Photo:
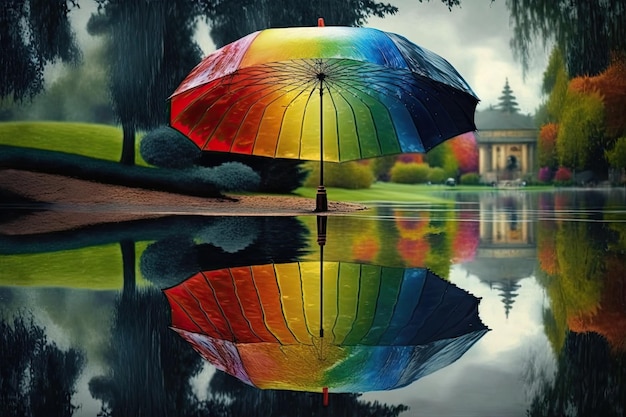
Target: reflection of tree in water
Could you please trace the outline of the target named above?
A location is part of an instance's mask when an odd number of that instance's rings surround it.
[[[557,370],[553,382],[543,381],[542,388],[538,395],[533,399],[528,413],[530,417],[541,416],[600,416],[607,417],[611,416],[620,417],[625,415],[626,409],[624,401],[626,397],[626,355],[622,352],[611,352],[605,339],[594,333],[577,333],[569,332],[566,338],[565,345],[559,354],[557,361]]]
[[[2,318],[0,322],[0,415],[4,417],[19,416],[71,416],[79,408],[70,401],[75,391],[75,385],[84,363],[83,355],[73,348],[62,352],[55,343],[48,341],[44,329],[36,325],[31,318],[27,319],[21,316],[16,316],[11,323]]]
[[[252,387],[225,373],[217,371],[210,382],[210,390],[214,396],[225,396],[227,405],[224,410],[223,417],[250,416],[276,417],[291,416],[340,416],[347,417],[351,416],[366,417],[395,417],[409,408],[403,405],[390,405],[359,401],[359,394],[329,394],[329,405],[324,407],[321,393],[315,393],[277,390],[262,390]]]
[[[103,415],[110,416],[193,416],[198,415],[200,404],[192,391],[190,379],[201,370],[201,360],[193,350],[168,328],[170,322],[167,302],[159,290],[151,288],[122,293],[116,304],[117,309],[113,320],[110,345],[106,353],[106,360],[110,368],[106,375],[93,378],[89,383],[91,395],[103,401]]]

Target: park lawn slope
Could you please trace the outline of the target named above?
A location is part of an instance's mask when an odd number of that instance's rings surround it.
[[[115,126],[99,124],[46,121],[21,121],[19,122],[6,122],[0,123],[0,145],[4,145],[75,154],[87,157],[112,161],[118,161],[121,155],[123,134],[121,128]],[[136,162],[140,165],[147,165],[137,152]],[[138,140],[136,145],[138,149]]]

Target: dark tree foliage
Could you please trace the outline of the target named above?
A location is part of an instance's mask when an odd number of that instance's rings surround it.
[[[77,63],[81,56],[68,17],[70,10],[78,5],[77,0],[1,0],[0,5],[0,98],[8,98],[14,102],[32,98],[43,90],[44,86],[43,72],[46,64],[57,62]]]
[[[193,39],[198,12],[197,3],[182,0],[172,1],[126,0],[97,0],[99,13],[91,17],[88,27],[90,33],[94,35],[106,35],[107,39],[110,85],[110,92],[116,115],[123,128],[123,148],[120,163],[132,165],[135,159],[135,134],[138,129],[148,129],[168,123],[167,99],[186,75],[200,61],[201,51]]]
[[[529,65],[530,47],[538,40],[543,40],[545,45],[554,40],[563,51],[570,76],[587,75],[596,75],[609,65],[613,53],[626,53],[626,0],[584,1],[558,0],[505,0],[510,12],[514,33],[511,43],[526,69]]]
[[[45,330],[34,323],[32,318],[17,316],[11,322],[0,319],[0,414],[4,417],[21,416],[72,416],[78,407],[71,402],[71,398],[75,392],[75,384],[85,362],[81,353],[74,349],[62,352],[54,343],[47,340]]]

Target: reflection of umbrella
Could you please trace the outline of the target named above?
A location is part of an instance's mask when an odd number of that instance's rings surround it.
[[[404,37],[370,28],[336,27],[302,27],[296,28],[269,29],[253,33],[210,54],[186,78],[171,97],[171,125],[186,135],[202,149],[272,157],[339,162],[406,152],[424,152],[449,138],[474,130],[474,111],[478,100],[472,90],[452,66],[441,57],[408,41]],[[326,211],[326,204],[321,163],[320,186],[323,202],[318,198],[317,211]]]
[[[337,392],[359,392],[397,388],[406,385],[455,361],[487,331],[478,316],[478,299],[424,269],[408,269],[323,261],[323,290],[320,301],[320,262],[302,262],[285,264],[272,264],[201,272],[182,283],[165,291],[172,310],[172,327],[204,357],[217,367],[252,385],[262,388],[320,391],[323,386]]]

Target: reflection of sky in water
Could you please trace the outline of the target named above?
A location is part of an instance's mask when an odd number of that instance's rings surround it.
[[[518,296],[507,320],[499,292],[465,271],[459,265],[451,268],[450,281],[462,288],[481,298],[480,317],[491,330],[457,362],[402,389],[393,391],[368,393],[363,395],[363,399],[410,405],[411,409],[406,413],[423,416],[482,416],[489,415],[512,416],[525,416],[529,395],[533,388],[533,382],[524,379],[534,369],[552,370],[554,366],[551,350],[543,330],[541,313],[544,306],[543,289],[530,277],[519,282]]]

